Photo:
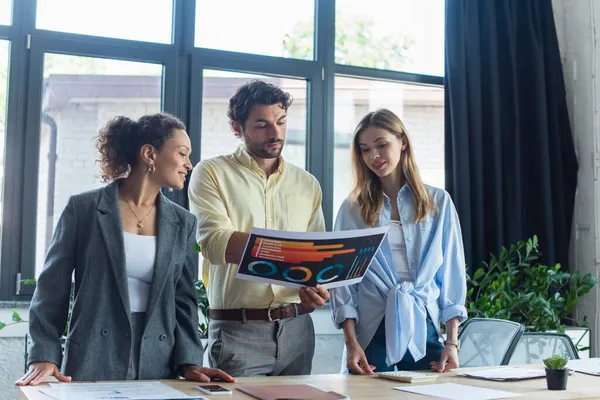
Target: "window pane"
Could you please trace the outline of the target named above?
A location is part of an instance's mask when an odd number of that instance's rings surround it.
[[[313,60],[314,48],[314,0],[308,0],[218,0],[197,0],[196,9],[196,21],[195,46],[207,48],[297,59]]]
[[[377,0],[336,0],[336,26],[335,63],[342,64],[439,76],[444,76],[444,44],[445,4],[444,0],[423,0],[401,1]]]
[[[9,55],[10,45],[9,41],[4,40],[0,40],[0,238],[2,233],[2,226],[3,200],[4,170],[4,157],[5,135],[6,124],[7,102],[8,79],[9,61]]]
[[[151,6],[147,0],[106,0],[100,1],[78,0],[37,0],[37,11],[36,28],[41,29],[114,38],[163,43],[171,43],[172,21],[172,0],[153,0]]]
[[[306,107],[307,82],[303,80],[271,77],[256,75],[244,74],[205,70],[203,84],[201,159],[205,159],[227,154],[233,153],[242,142],[236,137],[230,127],[227,115],[228,101],[238,87],[253,79],[261,79],[278,86],[283,90],[290,93],[294,100],[288,111],[287,130],[285,143],[282,154],[286,160],[301,168],[306,168]]]
[[[52,233],[70,195],[104,186],[95,161],[97,157],[94,141],[100,127],[113,117],[120,115],[136,118],[146,114],[159,112],[161,107],[162,65],[140,63],[85,57],[51,54],[46,54],[44,61],[44,88],[41,115],[36,240],[36,278],[41,271]]]
[[[232,73],[223,71],[203,70],[203,93],[201,139],[201,159],[206,159],[234,152],[242,142],[231,130],[227,113],[229,99],[238,87],[253,79],[261,79],[276,85],[293,96],[294,102],[288,110],[287,130],[285,142],[282,154],[286,161],[302,168],[306,168],[306,130],[307,86],[306,81],[283,78],[276,78],[250,74]],[[203,257],[199,254],[199,276],[202,277],[202,269]]]
[[[381,108],[388,108],[399,116],[405,125],[414,148],[414,154],[421,177],[425,183],[442,188],[444,184],[444,92],[442,87],[434,87],[409,84],[374,81],[341,77],[335,77],[335,88],[334,127],[335,134],[334,171],[334,215],[336,215],[340,205],[353,189],[353,181],[350,146],[353,133],[359,121],[369,112]]]
[[[12,17],[12,0],[0,0],[0,25],[11,25]]]

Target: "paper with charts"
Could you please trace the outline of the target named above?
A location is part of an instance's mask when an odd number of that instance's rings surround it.
[[[112,382],[90,383],[51,383],[50,387],[46,386],[39,387],[29,386],[21,389],[29,396],[36,392],[43,393],[45,398],[57,400],[104,400],[108,399],[131,400],[160,400],[207,399],[199,393],[191,396],[160,382],[144,382],[133,381],[129,382]]]
[[[236,277],[242,279],[291,287],[314,286],[319,284],[327,288],[343,286],[360,282],[366,273],[388,230],[386,226],[377,228],[329,232],[290,232],[253,228],[245,248],[243,257],[239,265]]]

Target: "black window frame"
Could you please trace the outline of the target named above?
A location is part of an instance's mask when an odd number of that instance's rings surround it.
[[[186,122],[193,146],[192,163],[200,161],[203,70],[208,69],[303,79],[307,81],[307,114],[306,167],[319,181],[323,190],[323,207],[327,228],[332,229],[334,215],[332,210],[334,181],[334,81],[337,76],[439,86],[443,86],[443,77],[335,64],[335,0],[314,0],[314,61],[302,60],[194,47],[196,14],[195,0],[173,0],[172,44],[163,44],[42,30],[35,28],[36,0],[13,0],[12,26],[0,26],[0,38],[10,41],[10,48],[5,138],[5,156],[3,192],[2,235],[0,242],[0,301],[28,301],[33,291],[33,286],[19,285],[18,280],[33,278],[35,273],[35,242],[40,115],[40,92],[43,81],[43,56],[45,52],[164,64],[162,109],[177,115]],[[184,207],[188,206],[186,189],[179,191],[164,190],[167,196]]]

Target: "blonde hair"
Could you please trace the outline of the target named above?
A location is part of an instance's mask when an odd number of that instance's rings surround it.
[[[367,128],[372,126],[387,130],[403,142],[406,148],[402,151],[398,166],[403,174],[407,184],[413,193],[413,202],[416,210],[415,223],[424,221],[430,212],[436,216],[438,211],[432,198],[425,188],[414,160],[411,141],[407,134],[406,129],[399,117],[389,110],[385,109],[379,109],[364,116],[359,123],[354,133],[351,147],[352,157],[352,166],[354,178],[354,187],[349,199],[358,203],[361,218],[367,226],[374,226],[379,219],[384,203],[384,197],[381,182],[378,176],[370,170],[363,160],[359,143],[359,137]]]

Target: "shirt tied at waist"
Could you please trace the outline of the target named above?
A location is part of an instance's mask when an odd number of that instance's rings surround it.
[[[415,328],[420,327],[419,332],[426,332],[426,321],[427,311],[425,305],[426,301],[426,297],[422,291],[411,282],[404,281],[391,288],[387,296],[385,318],[386,350],[386,362],[388,366],[394,365],[401,361],[408,349],[416,362],[425,356],[426,348],[426,336],[414,337]]]

